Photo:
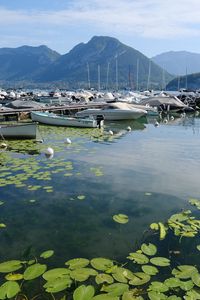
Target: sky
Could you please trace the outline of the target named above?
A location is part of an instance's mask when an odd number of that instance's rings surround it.
[[[141,52],[149,58],[164,52],[173,51],[187,51],[196,53],[200,53],[200,0],[124,0],[0,0],[0,48],[7,47],[15,48],[24,45],[34,46],[45,45],[61,54],[67,53],[75,46],[80,43],[86,43],[94,36],[108,36],[116,38],[121,42]]]

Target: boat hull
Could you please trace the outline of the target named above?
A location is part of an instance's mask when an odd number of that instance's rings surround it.
[[[49,113],[31,112],[31,116],[32,120],[37,122],[49,125],[59,126],[74,127],[78,127],[93,128],[97,127],[97,121],[93,119],[85,118],[86,119],[81,118],[65,117],[59,116],[55,114]]]
[[[98,115],[103,115],[104,119],[107,120],[124,120],[137,119],[147,114],[147,113],[142,110],[140,111],[123,110],[123,111],[119,109],[120,110],[114,109],[116,110],[111,109],[106,110],[102,109],[87,109],[89,110],[82,111],[77,113],[76,115],[81,117],[85,117],[91,115],[95,117]]]
[[[18,123],[16,124],[0,124],[0,137],[3,138],[23,138],[27,139],[32,138],[36,138],[37,132],[37,124],[35,123]]]

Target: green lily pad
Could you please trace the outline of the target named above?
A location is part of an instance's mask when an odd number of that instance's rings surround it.
[[[104,294],[100,294],[92,298],[92,300],[119,300],[119,297],[110,295],[108,294],[102,293]]]
[[[141,296],[137,296],[134,291],[128,291],[124,293],[122,297],[122,300],[143,300],[145,299]]]
[[[70,271],[66,268],[55,268],[50,270],[49,270],[42,275],[43,278],[48,281],[51,280],[53,280],[57,278],[61,278],[64,277],[69,276]]]
[[[143,265],[142,268],[143,272],[151,276],[155,275],[160,272],[159,271],[155,266],[146,265]]]
[[[90,261],[90,262],[93,268],[94,268],[101,271],[105,271],[112,267],[113,265],[113,261],[109,259],[103,258],[95,258]]]
[[[41,275],[46,271],[47,267],[45,264],[41,264],[37,263],[35,264],[30,266],[25,270],[24,275],[24,279],[27,280],[31,280],[36,278],[40,276]]]
[[[40,257],[46,259],[50,257],[54,254],[54,251],[52,250],[48,250],[46,251],[42,253],[41,253]]]
[[[163,300],[168,299],[166,295],[162,293],[153,291],[149,291],[151,292],[148,292],[148,296],[150,300]]]
[[[15,297],[20,291],[20,287],[18,283],[14,281],[7,281],[7,282],[0,286],[0,299],[7,299],[7,298],[9,299]]]
[[[135,272],[137,273],[133,273],[134,277],[135,278],[132,278],[129,282],[130,285],[136,285],[136,286],[145,284],[145,283],[149,282],[150,278],[151,279],[150,275],[147,274],[142,272]]]
[[[82,268],[87,266],[89,264],[89,260],[84,258],[76,258],[74,259],[69,260],[64,264],[68,266],[69,266],[70,269]]]
[[[133,260],[133,262],[140,264],[147,264],[149,262],[149,258],[145,255],[140,253],[136,253],[136,252],[134,253],[129,253],[129,256],[126,258],[130,258],[128,259]]]
[[[175,288],[180,286],[181,282],[179,278],[176,278],[172,277],[167,279],[164,281],[164,284],[170,288]]]
[[[194,284],[192,280],[187,280],[189,281],[180,281],[180,288],[185,291],[187,291],[191,290],[194,286]]]
[[[114,280],[113,277],[108,274],[100,273],[102,274],[98,274],[95,278],[95,280],[97,284],[101,284],[105,282],[109,284],[112,284]]]
[[[154,281],[153,283],[152,281],[148,289],[150,291],[152,291],[162,293],[167,292],[169,289],[169,287],[163,283],[158,281]]]
[[[90,285],[87,286],[83,285],[82,285],[77,288],[76,289],[73,294],[73,300],[91,300],[93,297],[95,292],[94,287]]]
[[[0,264],[0,273],[8,273],[13,272],[21,268],[22,266],[22,262],[18,260],[10,260],[12,261],[8,261],[1,263]]]
[[[17,281],[23,279],[23,275],[22,274],[18,274],[10,273],[6,275],[5,278],[6,280],[11,281]]]
[[[47,281],[47,282],[44,286],[45,290],[49,293],[56,293],[64,290],[69,287],[70,287],[70,286],[72,282],[72,281],[69,276],[67,277],[62,277],[50,280],[51,281]]]
[[[79,268],[72,270],[70,273],[70,277],[75,280],[81,282],[82,282],[86,280],[91,276],[95,276],[99,273],[93,269],[91,268],[80,268],[78,269]]]
[[[194,272],[191,277],[191,278],[193,282],[196,286],[200,287],[200,274],[198,272]]]
[[[148,244],[143,243],[141,247],[142,252],[147,255],[150,256],[151,256],[155,255],[157,251],[157,247],[153,244],[150,243]]]
[[[114,221],[121,224],[125,224],[128,223],[129,219],[127,215],[123,214],[117,214],[119,215],[114,215],[113,218]]]
[[[164,257],[153,257],[155,258],[151,258],[150,261],[153,265],[165,267],[165,266],[169,266],[170,264],[170,260]]]
[[[178,269],[174,268],[172,271],[172,274],[176,277],[182,279],[187,279],[191,278],[191,277],[193,273],[197,273],[198,272],[197,268],[191,265],[181,265],[176,268]]]
[[[107,292],[109,295],[114,296],[120,296],[126,291],[130,288],[129,287],[127,284],[121,283],[114,283],[110,285],[104,285],[101,289],[101,291]]]

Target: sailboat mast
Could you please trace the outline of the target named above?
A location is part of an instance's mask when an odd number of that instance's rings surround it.
[[[98,65],[98,91],[100,91],[100,65]]]
[[[88,61],[87,64],[87,68],[88,82],[88,88],[89,90],[91,86],[90,85],[90,71]]]
[[[118,54],[116,57],[116,91],[118,91]]]
[[[137,65],[136,78],[136,89],[138,92],[139,88],[139,59],[137,59]]]
[[[149,69],[148,73],[147,86],[147,90],[149,90],[150,81],[151,71],[151,61],[149,58]]]
[[[109,74],[110,62],[108,62],[107,67],[106,81],[106,90],[108,90],[108,84],[109,78]]]

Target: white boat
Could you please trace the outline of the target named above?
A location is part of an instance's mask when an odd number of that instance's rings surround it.
[[[137,108],[132,105],[127,103],[115,102],[104,105],[104,107],[100,109],[87,109],[76,113],[76,116],[81,117],[89,116],[91,115],[95,117],[98,115],[103,115],[104,119],[107,120],[120,120],[133,119],[137,119],[143,116],[147,115],[147,111],[143,109]]]
[[[29,138],[36,138],[37,132],[37,123],[33,122],[31,123],[22,123],[4,124],[0,124],[0,139],[7,138]]]
[[[53,113],[47,112],[38,112],[32,111],[31,114],[31,119],[34,121],[45,124],[49,125],[62,126],[77,127],[81,127],[94,128],[98,126],[98,121],[93,118],[89,117],[85,118],[72,117],[62,116],[57,115]]]

